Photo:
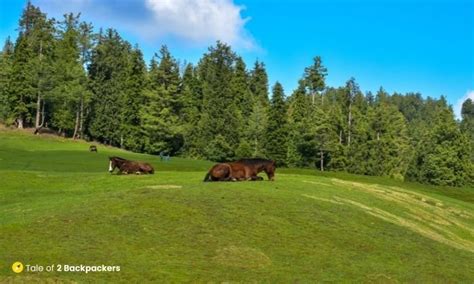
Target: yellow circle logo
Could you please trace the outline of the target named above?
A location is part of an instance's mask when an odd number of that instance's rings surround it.
[[[20,262],[15,262],[14,264],[13,262],[12,268],[13,272],[17,273],[21,273],[23,271],[24,267],[24,265]]]

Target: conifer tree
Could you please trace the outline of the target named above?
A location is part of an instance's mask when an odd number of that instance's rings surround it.
[[[179,89],[180,85],[179,68],[177,61],[172,56],[166,46],[162,46],[159,52],[151,61],[149,75],[149,83],[145,93],[145,102],[140,112],[143,131],[144,129],[146,142],[145,148],[148,153],[163,153],[174,154],[181,148],[183,141],[180,127],[178,123],[179,103]]]
[[[0,54],[0,121],[8,125],[12,124],[11,110],[13,106],[11,105],[10,100],[10,86],[12,67],[13,55],[14,51],[14,47],[9,37],[8,37]]]
[[[471,146],[471,160],[474,164],[474,104],[473,100],[470,98],[463,102],[461,112],[462,119],[461,126],[461,131],[466,135],[470,142]]]
[[[53,20],[47,19],[46,15],[37,7],[28,2],[20,19],[19,35],[16,42],[12,65],[11,84],[11,101],[13,106],[12,113],[18,128],[23,128],[24,124],[32,124],[38,128],[42,119],[42,110],[44,109],[45,97],[51,88],[51,66],[55,40],[53,35],[54,31],[54,24]]]
[[[269,103],[269,98],[268,96],[269,92],[269,88],[268,77],[264,63],[257,60],[254,64],[254,68],[251,72],[250,79],[250,90],[255,98],[259,100],[264,107],[267,107]]]
[[[369,149],[369,155],[367,173],[371,175],[388,176],[400,179],[403,179],[411,159],[411,153],[409,137],[405,119],[402,114],[398,111],[397,107],[388,103],[389,96],[381,87],[377,94],[375,106],[371,108],[368,114],[370,126],[369,140],[366,142]]]
[[[470,147],[468,138],[462,134],[454,119],[453,111],[447,104],[443,97],[438,101],[433,101],[434,108],[430,111],[433,115],[433,120],[430,124],[430,127],[425,128],[422,136],[417,146],[415,155],[408,171],[407,176],[410,180],[414,180],[425,183],[429,183],[438,185],[459,186],[472,183],[472,163],[470,159]]]
[[[256,100],[253,105],[253,108],[248,121],[248,126],[244,132],[244,136],[247,140],[250,147],[250,156],[256,157],[260,157],[265,155],[264,150],[265,137],[265,133],[267,126],[268,122],[267,115],[267,109],[260,100]]]
[[[250,79],[246,69],[246,65],[241,57],[237,57],[235,61],[235,67],[233,76],[231,84],[232,91],[236,100],[236,103],[238,107],[243,120],[248,120],[247,119],[252,111],[254,101],[250,89],[249,83]],[[243,123],[247,124],[245,121]]]
[[[184,155],[196,158],[200,157],[202,152],[199,148],[199,129],[195,124],[201,119],[202,99],[202,95],[201,86],[196,73],[196,68],[191,64],[187,64],[183,73],[180,91],[180,105],[182,106],[182,110],[180,113],[180,121],[182,122],[184,141],[182,152]]]
[[[288,136],[288,144],[287,163],[291,166],[302,166],[307,165],[307,160],[299,150],[301,150],[301,145],[303,142],[303,137],[308,128],[309,118],[311,113],[310,104],[311,106],[310,100],[307,94],[304,80],[300,80],[297,88],[289,99],[288,124],[289,131]]]
[[[316,56],[313,60],[313,65],[305,68],[304,74],[304,78],[305,84],[311,97],[311,103],[314,105],[316,101],[316,97],[319,96],[321,99],[321,104],[323,104],[323,100],[324,98],[321,92],[322,92],[325,87],[325,78],[327,75],[327,69],[322,64],[322,60],[320,56]]]
[[[239,131],[241,128],[239,117],[239,111],[236,104],[236,100],[232,92],[232,80],[234,73],[234,65],[236,56],[229,46],[221,42],[217,42],[216,46],[210,47],[208,51],[200,61],[198,65],[198,75],[201,82],[203,100],[203,104],[201,118],[198,125],[200,133],[200,148],[204,149],[203,155],[207,158],[213,158],[220,157],[224,160],[232,159],[236,153],[234,151],[238,146],[240,139]]]
[[[122,93],[121,103],[124,107],[121,111],[121,146],[127,149],[139,152],[144,150],[143,136],[141,124],[140,110],[145,103],[144,91],[146,84],[146,68],[143,56],[137,45],[131,51],[128,57],[129,58],[128,67],[125,85],[125,92]]]
[[[116,31],[112,29],[108,29],[104,34],[100,33],[98,37],[98,42],[92,52],[89,68],[89,75],[91,82],[91,87],[93,94],[91,100],[91,112],[88,118],[88,133],[91,137],[103,143],[117,146],[121,145],[122,134],[120,125],[122,116],[121,112],[124,108],[122,99],[126,90],[126,78],[128,70],[128,54],[131,49],[130,45],[122,39]]]
[[[358,84],[355,82],[355,78],[351,77],[346,83],[346,90],[345,105],[347,108],[347,145],[350,146],[351,144],[353,121],[353,106],[356,94],[360,92]]]
[[[80,53],[80,57],[82,66],[86,68],[90,64],[92,51],[94,44],[95,35],[93,32],[93,27],[91,23],[82,22],[79,26],[78,42]],[[83,138],[85,129],[84,125],[87,114],[89,104],[91,100],[91,92],[85,92],[87,93],[82,93],[79,99],[79,120],[75,127],[75,132],[72,138]]]
[[[288,126],[287,111],[287,106],[285,100],[283,88],[279,82],[276,82],[272,90],[272,96],[268,112],[268,120],[266,134],[265,152],[267,157],[276,161],[277,165],[282,166],[286,165],[287,145]]]
[[[51,92],[51,101],[53,105],[52,124],[59,132],[64,134],[69,133],[75,138],[78,132],[80,117],[80,109],[81,97],[89,97],[90,95],[87,85],[87,78],[80,57],[80,52],[78,43],[79,39],[78,15],[66,14],[64,20],[60,23],[61,27],[59,31],[58,40],[55,50],[55,57],[52,75],[54,85]],[[44,125],[41,122],[39,126]]]

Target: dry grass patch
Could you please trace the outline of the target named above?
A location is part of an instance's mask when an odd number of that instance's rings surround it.
[[[456,248],[474,252],[474,228],[472,224],[473,214],[462,209],[458,208],[451,204],[449,206],[436,198],[422,194],[405,190],[397,187],[368,184],[347,181],[336,179],[331,179],[332,183],[346,190],[357,190],[370,195],[386,202],[390,202],[394,210],[401,213],[388,212],[384,207],[383,209],[375,206],[370,206],[350,199],[333,196],[332,199],[318,197],[307,195],[303,196],[317,200],[328,202],[341,205],[349,205],[354,206],[368,214],[394,224],[405,227],[413,231],[431,239],[448,245]]]
[[[144,187],[147,189],[180,189],[183,187],[179,185],[165,184],[163,185],[152,185]]]

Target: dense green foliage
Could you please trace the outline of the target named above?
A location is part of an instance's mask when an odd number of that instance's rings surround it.
[[[472,101],[468,100],[463,104],[462,122],[456,121],[451,108],[444,99],[423,98],[420,94],[388,94],[381,87],[376,95],[362,93],[355,79],[351,77],[343,87],[327,87],[325,81],[328,71],[319,56],[314,57],[312,64],[303,70],[297,89],[286,97],[280,84],[275,84],[271,101],[269,97],[269,85],[264,63],[257,61],[249,71],[244,61],[226,44],[219,42],[209,48],[196,65],[181,66],[164,45],[147,66],[139,47],[133,47],[112,28],[94,35],[90,24],[80,22],[79,17],[71,14],[59,22],[51,20],[36,7],[29,3],[20,19],[19,33],[15,46],[8,39],[0,55],[0,120],[7,125],[41,128],[47,126],[68,137],[81,137],[130,150],[154,154],[162,153],[220,161],[226,161],[242,157],[261,156],[276,160],[279,165],[299,166],[369,175],[387,176],[441,185],[460,186],[474,183],[474,114]]]

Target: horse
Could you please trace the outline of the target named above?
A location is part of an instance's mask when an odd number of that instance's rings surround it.
[[[271,160],[264,159],[258,158],[252,158],[250,159],[241,159],[233,162],[225,163],[220,163],[215,165],[209,170],[204,179],[204,182],[213,181],[237,181],[250,180],[255,181],[264,179],[257,174],[263,171],[267,174],[268,180],[273,181],[276,167],[275,161]]]
[[[149,163],[133,161],[128,160],[118,157],[109,157],[109,172],[111,173],[117,168],[119,169],[119,173],[129,174],[130,173],[143,174],[141,173],[148,174],[154,174],[154,169]]]

